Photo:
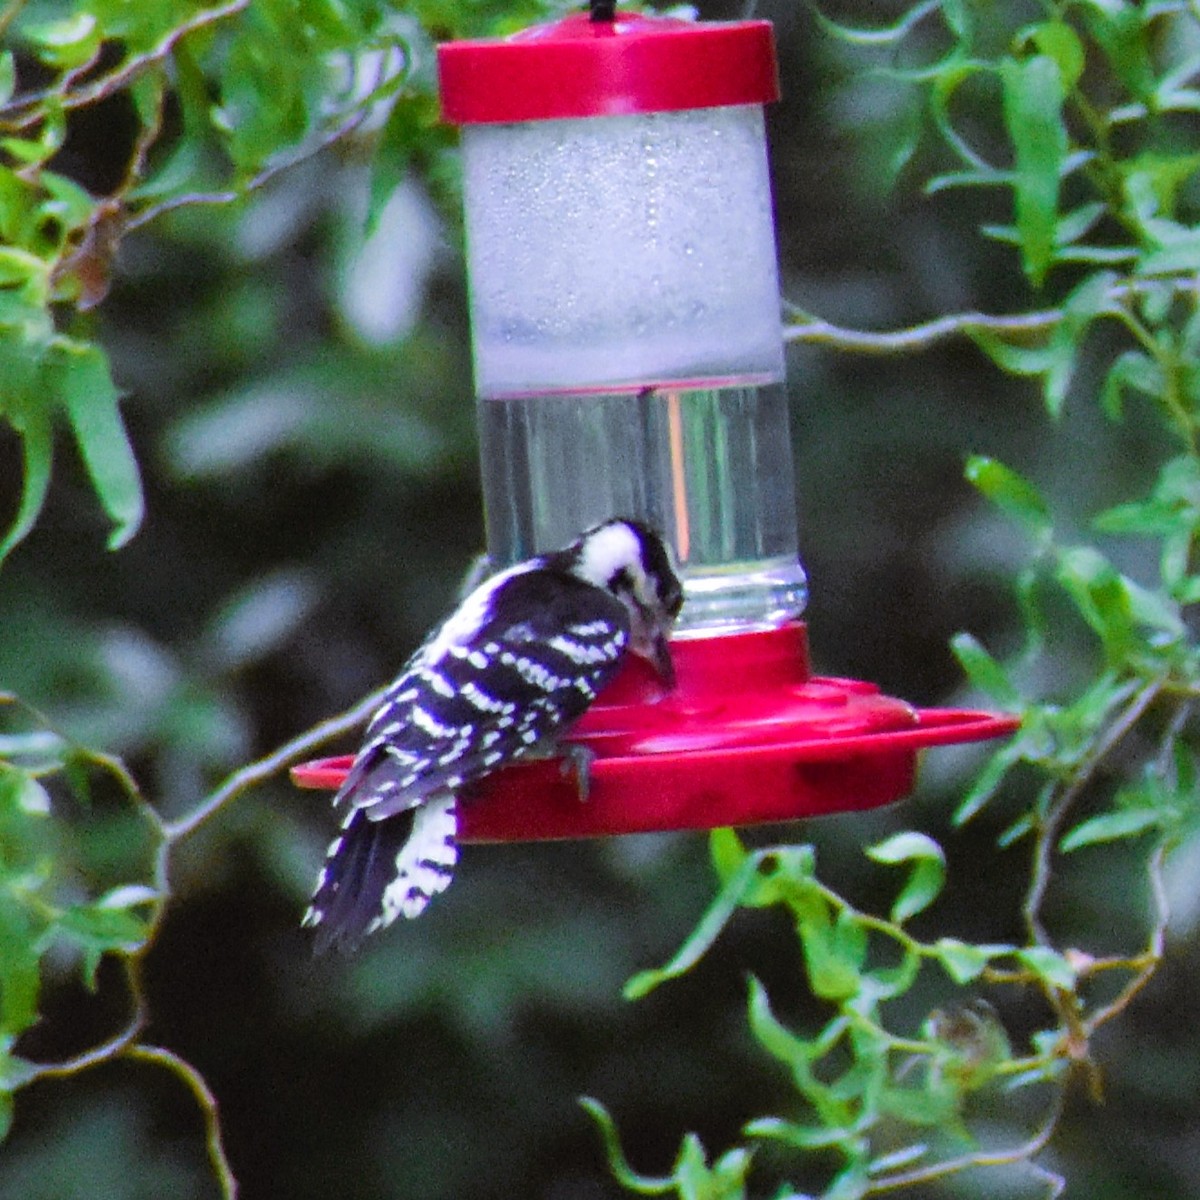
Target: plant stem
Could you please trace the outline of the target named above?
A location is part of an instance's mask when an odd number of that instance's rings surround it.
[[[1130,732],[1164,688],[1166,676],[1159,676],[1144,685],[1108,727],[1058,796],[1052,800],[1045,814],[1037,820],[1030,885],[1023,906],[1023,914],[1030,938],[1038,945],[1050,946],[1051,942],[1041,923],[1040,912],[1050,880],[1052,856],[1061,826],[1074,802],[1091,780],[1096,771],[1117,744]]]
[[[887,1175],[871,1182],[863,1194],[871,1195],[923,1185],[973,1168],[1008,1165],[1030,1161],[1044,1149],[1055,1132],[1065,1106],[1066,1086],[1065,1082],[1055,1087],[1054,1097],[1046,1116],[1037,1131],[1026,1141],[1010,1149],[998,1151],[983,1151],[945,1160],[922,1167]]]
[[[172,843],[189,836],[230,801],[252,786],[264,782],[327,743],[351,731],[364,722],[382,702],[386,689],[379,689],[342,713],[327,719],[287,742],[269,754],[234,772],[213,792],[187,815],[163,826],[167,840]]]
[[[165,1047],[136,1044],[126,1048],[125,1057],[166,1067],[187,1085],[195,1098],[203,1116],[206,1132],[206,1144],[210,1161],[220,1187],[223,1200],[236,1200],[239,1185],[232,1171],[224,1146],[220,1123],[218,1101],[203,1076],[188,1062]]]

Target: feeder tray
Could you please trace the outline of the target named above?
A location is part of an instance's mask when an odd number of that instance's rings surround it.
[[[913,707],[860,680],[810,676],[805,624],[796,621],[779,629],[673,641],[672,652],[679,683],[675,691],[666,694],[649,666],[635,656],[572,730],[568,740],[592,750],[589,799],[581,801],[573,774],[557,759],[507,766],[461,792],[460,842],[538,841],[782,822],[885,805],[908,795],[914,784],[917,752],[926,747],[1001,738],[1017,730],[1017,718],[972,710]],[[353,758],[346,756],[308,762],[292,769],[292,779],[300,788],[335,789],[343,782]]]

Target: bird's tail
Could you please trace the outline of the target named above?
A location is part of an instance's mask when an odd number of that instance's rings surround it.
[[[435,795],[418,806],[374,822],[366,809],[352,808],[338,837],[331,844],[311,902],[302,923],[317,929],[313,950],[319,954],[336,945],[352,950],[364,936],[388,925],[401,915],[411,919],[422,912],[432,897],[448,887],[458,858],[456,803],[453,794]]]

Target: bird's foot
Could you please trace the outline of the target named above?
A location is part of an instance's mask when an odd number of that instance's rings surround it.
[[[586,803],[589,799],[591,782],[590,777],[591,766],[596,756],[596,752],[588,747],[579,743],[565,742],[558,747],[558,754],[560,758],[560,771],[565,776],[573,774],[576,782],[579,800]]]

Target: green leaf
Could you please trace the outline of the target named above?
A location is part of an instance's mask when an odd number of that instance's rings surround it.
[[[859,46],[887,46],[897,44],[905,39],[916,25],[926,17],[938,11],[942,0],[924,0],[910,9],[898,20],[892,24],[872,28],[847,26],[839,23],[826,16],[819,5],[812,11],[823,31],[838,40]]]
[[[143,497],[139,471],[119,409],[119,394],[112,381],[107,359],[100,347],[60,337],[55,342],[47,366],[55,392],[67,410],[83,460],[101,503],[116,526],[109,539],[110,549],[119,549],[135,534],[143,516]]]
[[[991,655],[973,635],[961,631],[951,639],[951,649],[971,684],[1005,708],[1015,709],[1021,706],[1021,697],[1007,670]]]
[[[662,983],[686,973],[703,957],[754,884],[761,857],[750,855],[725,883],[695,928],[671,960],[661,968],[645,970],[638,973],[625,984],[623,994],[627,1000],[635,1000],[644,996]]]
[[[1009,945],[999,944],[978,945],[966,943],[954,938],[942,937],[933,947],[939,961],[950,977],[956,984],[963,986],[976,980],[995,957],[1012,953],[1015,948]]]
[[[1184,527],[1189,529],[1193,521],[1190,514],[1183,513],[1173,506],[1152,499],[1147,501],[1136,501],[1115,506],[1097,515],[1091,523],[1098,532],[1114,534],[1133,534],[1157,537],[1164,537]]]
[[[12,96],[15,88],[16,80],[15,64],[13,54],[10,49],[5,49],[0,52],[0,105],[7,103]]]
[[[1126,161],[1115,164],[1123,175],[1123,187],[1126,197],[1126,207],[1131,210],[1140,225],[1158,216],[1174,219],[1180,191],[1200,168],[1200,153],[1164,154],[1158,151],[1146,151]]]
[[[38,136],[29,138],[11,137],[0,139],[0,146],[15,159],[30,167],[39,166],[51,158],[62,148],[66,135],[66,124],[61,103],[48,101],[42,109],[43,118]]]
[[[1015,580],[1014,590],[1025,635],[1024,655],[1030,659],[1041,650],[1051,629],[1051,622],[1040,597],[1042,579],[1036,564],[1029,563],[1020,569]]]
[[[1046,406],[1051,416],[1058,417],[1062,410],[1067,392],[1084,339],[1091,324],[1099,318],[1113,315],[1119,309],[1113,297],[1118,280],[1113,272],[1099,271],[1089,275],[1071,291],[1062,306],[1062,318],[1052,333],[1049,345],[1054,354],[1043,384]]]
[[[1200,602],[1200,575],[1192,575],[1180,580],[1172,586],[1172,594],[1174,598],[1180,605],[1189,606]]]
[[[601,1134],[610,1169],[619,1184],[627,1190],[644,1195],[665,1195],[675,1190],[673,1177],[649,1177],[640,1175],[632,1169],[626,1160],[615,1124],[607,1110],[599,1101],[590,1097],[581,1097],[579,1102],[596,1124]]]
[[[17,1039],[9,1035],[0,1038],[0,1092],[12,1092],[33,1081],[40,1074],[38,1065],[12,1053],[11,1049]]]
[[[1021,736],[1019,732],[1014,739],[994,753],[956,809],[953,818],[954,826],[961,826],[968,822],[987,804],[1011,769],[1022,757]]]
[[[882,1089],[879,1098],[879,1108],[882,1113],[896,1117],[910,1124],[922,1126],[947,1125],[955,1118],[960,1102],[955,1089],[939,1079],[936,1084],[931,1082],[924,1089],[913,1087],[890,1087]]]
[[[1059,219],[1056,229],[1056,246],[1061,250],[1069,246],[1087,233],[1107,214],[1108,210],[1104,204],[1098,201],[1084,204],[1071,211],[1063,214]],[[1127,252],[1121,251],[1123,255]]]
[[[675,1169],[675,1185],[681,1200],[745,1200],[745,1177],[750,1165],[750,1154],[745,1148],[736,1148],[727,1152],[709,1169],[703,1145],[695,1134],[689,1134],[684,1140]]]
[[[22,438],[23,476],[20,502],[12,522],[0,542],[0,565],[18,543],[31,532],[44,505],[50,481],[53,456],[53,432],[50,420],[42,410],[32,409],[23,414],[19,428]]]
[[[862,1162],[855,1162],[845,1168],[837,1174],[823,1194],[823,1200],[860,1200],[872,1190],[871,1181],[868,1176],[866,1164]]]
[[[1155,82],[1155,73],[1150,45],[1150,26],[1154,18],[1154,6],[1146,7],[1129,3],[1099,3],[1093,0],[1085,8],[1089,29],[1121,82],[1136,99],[1147,102],[1152,98]]]
[[[811,1043],[797,1035],[780,1023],[773,1013],[766,989],[756,977],[751,974],[749,982],[748,1021],[753,1036],[768,1054],[794,1070],[799,1069],[806,1072],[808,1063],[816,1053]]]
[[[102,33],[94,15],[87,12],[76,12],[70,16],[47,22],[27,25],[22,28],[23,37],[32,44],[39,59],[47,65],[60,70],[70,70],[84,65],[99,51]]]
[[[873,861],[889,865],[912,865],[908,880],[894,902],[891,911],[891,920],[898,925],[927,908],[940,894],[945,882],[945,856],[938,843],[926,835],[915,832],[900,832],[864,850]]]
[[[90,990],[95,990],[98,967],[103,956],[109,953],[129,953],[140,947],[148,936],[149,928],[147,922],[131,914],[126,907],[113,907],[100,902],[70,906],[60,915],[53,927],[54,932],[61,934],[83,952],[83,970],[84,980]]]
[[[1107,813],[1085,820],[1068,832],[1061,841],[1060,848],[1063,852],[1070,852],[1085,846],[1133,837],[1162,826],[1165,812],[1160,808],[1127,808]]]
[[[928,180],[923,189],[926,195],[932,195],[954,188],[1008,186],[1012,183],[1012,172],[989,169],[974,169],[958,172],[948,172],[937,175]],[[980,229],[990,237],[993,229],[1000,230],[1000,226],[985,226]],[[1008,239],[1017,244],[1016,230],[1012,227],[1012,236]]]
[[[1039,490],[1029,481],[1015,471],[994,459],[984,456],[974,455],[968,458],[965,468],[965,478],[1001,510],[1021,523],[1031,535],[1041,542],[1048,542],[1052,534],[1052,520],[1049,509]]]
[[[30,1027],[37,1019],[40,987],[40,956],[35,945],[40,931],[25,906],[0,883],[0,1035],[18,1035]]]
[[[1178,234],[1164,241],[1162,245],[1143,254],[1137,265],[1136,274],[1143,276],[1191,275],[1200,270],[1200,230],[1181,230]]]
[[[1141,350],[1126,350],[1117,357],[1107,372],[1101,391],[1101,405],[1106,415],[1115,420],[1122,416],[1124,392],[1132,390],[1155,400],[1164,393],[1165,381],[1161,369],[1156,361]]]
[[[859,993],[863,981],[862,974],[867,952],[867,933],[850,911],[841,911],[831,922],[827,902],[822,901],[820,906],[814,905],[798,922],[809,983],[814,995],[826,1000],[841,1001]]]
[[[1035,287],[1040,287],[1053,261],[1060,184],[1068,147],[1062,112],[1065,91],[1057,62],[1046,54],[1035,55],[1025,61],[1006,60],[1001,66],[1005,125],[1015,154],[1015,223],[1021,236],[1022,262],[1026,274]]]
[[[1167,634],[1172,639],[1184,640],[1188,632],[1177,603],[1171,598],[1158,591],[1146,588],[1124,576],[1120,576],[1129,598],[1130,609],[1135,622],[1141,626]]]
[[[719,828],[712,831],[709,837],[709,847],[710,857],[719,881],[723,885],[744,866],[748,853],[736,831],[730,828]]]
[[[1074,603],[1081,616],[1100,638],[1110,662],[1118,664],[1127,658],[1135,644],[1134,617],[1130,591],[1123,578],[1100,552],[1089,546],[1075,546],[1060,551],[1055,576]]]
[[[853,1134],[846,1129],[838,1126],[813,1125],[807,1126],[773,1117],[764,1117],[749,1122],[742,1128],[746,1136],[770,1139],[781,1142],[790,1147],[805,1151],[823,1150],[832,1147],[841,1147]],[[806,1197],[797,1197],[790,1193],[779,1200],[810,1200]]]
[[[1033,826],[1033,815],[1027,812],[1018,818],[1000,834],[997,840],[997,844],[1001,849],[1005,849],[1013,845],[1032,832]]]
[[[1044,945],[1020,948],[1016,954],[1016,959],[1051,987],[1067,991],[1073,991],[1076,985],[1076,972],[1064,955]]]
[[[1086,62],[1084,46],[1074,29],[1063,21],[1056,19],[1030,27],[1024,32],[1024,36],[1035,45],[1039,51],[1053,59],[1065,90],[1070,92],[1082,75]]]

